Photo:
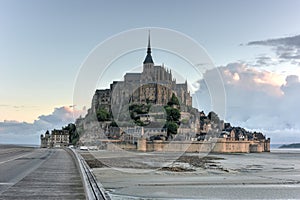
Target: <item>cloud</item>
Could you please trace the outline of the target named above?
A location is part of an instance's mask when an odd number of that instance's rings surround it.
[[[295,35],[297,36],[286,37],[274,39],[263,40],[259,41],[253,41],[246,44],[249,45],[257,45],[274,46],[278,46],[282,45],[284,46],[295,47],[299,48],[300,46],[300,35]]]
[[[0,143],[9,143],[32,144],[39,144],[39,135],[43,133],[47,130],[58,129],[70,123],[74,122],[76,118],[85,113],[85,111],[78,110],[71,106],[65,106],[63,107],[55,108],[51,114],[47,115],[43,115],[39,116],[37,120],[32,123],[12,121],[5,120],[4,122],[0,122]]]
[[[297,85],[299,82],[299,77],[295,75],[289,75],[291,76],[287,76],[286,81],[286,82],[285,86],[282,87],[289,87]]]
[[[252,41],[246,44],[249,46],[254,45],[264,46],[268,46],[272,47],[275,52],[277,56],[278,61],[277,59],[275,62],[281,62],[288,61],[294,64],[296,64],[300,65],[300,35],[295,35],[297,36],[285,37],[281,38],[264,40],[258,41]],[[265,60],[270,58],[257,57],[257,62],[263,64],[269,64],[269,62],[265,62]],[[271,61],[273,60],[268,60]]]
[[[255,68],[252,68],[242,63],[231,63],[226,66],[220,67],[212,70],[219,70],[224,82],[224,86],[226,94],[226,116],[225,120],[232,123],[233,125],[240,126],[253,130],[258,130],[269,134],[274,135],[273,141],[281,141],[281,139],[288,140],[283,133],[287,133],[291,142],[296,138],[300,141],[300,122],[299,118],[300,108],[297,103],[300,102],[300,86],[299,77],[295,75],[287,76],[286,78],[281,75],[271,72]],[[205,84],[204,80],[199,80],[200,88],[194,96],[198,101],[199,108],[207,113],[211,110],[210,102],[210,98],[208,90]],[[211,71],[207,71],[203,76],[208,78]],[[299,133],[294,135],[290,133]],[[278,134],[281,130],[282,134]]]

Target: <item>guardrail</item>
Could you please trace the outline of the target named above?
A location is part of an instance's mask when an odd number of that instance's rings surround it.
[[[90,168],[84,159],[81,155],[77,153],[75,149],[70,149],[69,147],[69,149],[75,157],[76,161],[77,161],[80,172],[83,180],[84,188],[86,193],[87,199],[92,200],[111,200],[110,196],[107,193],[101,186],[99,186],[95,177]]]

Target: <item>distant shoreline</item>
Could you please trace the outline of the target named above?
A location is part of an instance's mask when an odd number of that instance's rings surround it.
[[[291,144],[286,144],[282,145],[279,147],[277,147],[281,149],[284,148],[292,149],[296,148],[300,148],[300,143],[293,143]]]
[[[25,147],[38,148],[39,146],[40,145],[32,144],[4,144],[0,143],[0,148],[7,147],[5,148],[16,147]]]

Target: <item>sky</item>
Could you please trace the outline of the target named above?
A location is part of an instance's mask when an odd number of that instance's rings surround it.
[[[270,137],[274,143],[300,141],[300,121],[297,116],[300,110],[297,105],[300,99],[300,85],[299,81],[300,71],[300,25],[299,0],[254,0],[248,1],[230,0],[226,1],[216,0],[201,1],[196,0],[184,1],[175,0],[155,1],[145,1],[133,0],[129,1],[37,0],[0,0],[0,143],[39,143],[39,135],[49,129],[58,128],[74,120],[73,113],[75,118],[83,113],[80,108],[73,107],[73,91],[77,76],[85,60],[93,49],[108,38],[127,30],[145,27],[158,27],[170,29],[183,33],[192,38],[204,48],[223,77],[226,96],[226,113],[225,120],[230,122],[234,125],[246,127],[251,130],[261,130]],[[198,80],[199,86],[194,98],[200,99],[199,109],[208,112],[210,108],[209,95],[202,78]],[[208,77],[213,70],[209,70],[203,76]]]

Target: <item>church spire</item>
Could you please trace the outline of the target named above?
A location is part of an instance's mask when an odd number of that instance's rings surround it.
[[[151,50],[150,39],[150,29],[148,32],[148,43],[147,54],[151,54]]]
[[[143,63],[146,64],[146,63],[150,63],[154,64],[151,54],[151,50],[150,39],[150,31],[149,29],[148,38],[148,43],[147,54],[145,59]]]

